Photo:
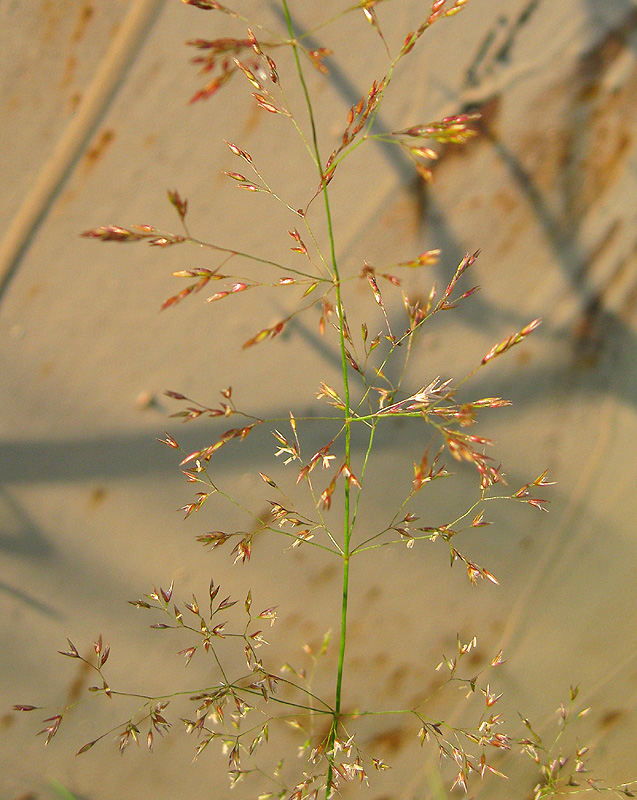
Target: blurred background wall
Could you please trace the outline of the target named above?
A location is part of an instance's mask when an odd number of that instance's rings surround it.
[[[246,522],[226,506],[207,507],[184,523],[176,510],[193,499],[174,452],[154,442],[167,429],[188,452],[213,443],[228,425],[209,420],[183,426],[167,416],[180,408],[162,393],[168,388],[212,405],[230,384],[238,406],[265,418],[317,413],[318,380],[337,381],[335,341],[318,335],[318,311],[296,319],[279,339],[242,352],[241,343],[296,308],[298,292],[254,290],[209,306],[199,294],[159,314],[160,303],[183,287],[171,271],[218,265],[215,254],[184,245],[164,249],[94,242],[77,234],[100,225],[146,224],[180,233],[166,188],[189,198],[191,231],[203,241],[291,260],[287,230],[298,223],[266,196],[240,192],[221,172],[238,167],[223,138],[245,149],[292,207],[303,206],[316,187],[313,169],[289,122],[257,108],[241,75],[208,101],[187,103],[202,85],[184,40],[246,34],[244,23],[170,0],[35,0],[1,4],[0,296],[0,761],[1,798],[56,798],[56,780],[84,800],[130,797],[229,797],[224,757],[210,754],[191,764],[194,742],[177,729],[150,754],[132,749],[120,758],[112,735],[79,759],[77,748],[126,718],[103,701],[81,707],[46,750],[35,736],[40,720],[10,711],[12,704],[63,705],[82,695],[90,676],[56,654],[69,636],[84,655],[100,631],[111,645],[110,683],[128,691],[158,692],[207,685],[209,669],[203,659],[184,670],[177,640],[169,640],[125,601],[175,580],[180,598],[206,592],[210,578],[241,599],[250,586],[257,606],[279,606],[280,620],[272,631],[272,659],[302,662],[302,645],[337,627],[340,577],[333,563],[303,548],[283,554],[281,541],[257,541],[251,564],[234,566],[228,551],[203,552],[194,536]],[[635,778],[637,688],[634,500],[637,384],[636,333],[637,4],[629,0],[472,0],[459,16],[437,23],[401,67],[377,119],[377,130],[397,130],[465,110],[480,110],[479,137],[463,147],[445,147],[427,187],[397,150],[369,142],[342,166],[331,187],[339,259],[344,273],[357,274],[365,260],[378,268],[441,247],[440,264],[407,279],[406,290],[426,296],[433,282],[447,282],[465,252],[482,251],[465,288],[479,282],[483,291],[429,327],[413,355],[409,388],[414,392],[437,376],[460,378],[496,343],[538,316],[544,323],[533,336],[467,386],[467,397],[505,396],[514,406],[486,416],[482,433],[497,440],[495,454],[514,489],[550,468],[550,515],[526,507],[502,506],[462,549],[498,576],[500,586],[471,586],[438,545],[392,550],[361,560],[353,576],[348,694],[351,709],[375,699],[389,708],[412,704],[436,679],[434,668],[460,637],[478,636],[477,670],[503,648],[506,661],[496,676],[512,731],[520,711],[546,733],[555,729],[555,709],[579,683],[583,706],[592,706],[577,737],[594,748],[592,762],[610,783]],[[388,60],[382,42],[359,10],[313,35],[317,46],[333,48],[327,77],[307,67],[326,154],[340,141],[349,108],[383,75]],[[413,724],[378,722],[362,727],[364,745],[395,767],[372,782],[371,797],[441,797],[435,748],[419,749]],[[293,484],[266,430],[225,448],[211,464],[229,489],[265,507],[268,496],[257,472]],[[390,510],[428,440],[398,426],[378,437],[379,460],[362,518],[371,522]],[[376,9],[392,52],[427,12],[422,2],[390,0]],[[525,759],[512,753],[500,759],[510,784],[475,785],[473,796],[529,796],[536,779]],[[290,3],[300,31],[343,9],[346,3]],[[279,32],[284,28],[276,2],[236,3],[236,7]],[[457,501],[455,490],[423,498],[422,515],[439,525]],[[365,282],[354,282],[349,299],[374,331],[381,328]],[[288,53],[276,60],[299,123],[307,123]],[[307,452],[326,441],[318,426],[307,425]],[[443,712],[458,721],[465,698],[452,695]],[[476,491],[470,470],[459,469],[459,493]],[[401,296],[384,289],[396,319],[401,319]]]

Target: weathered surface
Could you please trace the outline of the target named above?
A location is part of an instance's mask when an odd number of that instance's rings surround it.
[[[238,77],[213,100],[188,106],[186,101],[200,86],[181,41],[226,29],[228,21],[173,2],[32,2],[0,10],[7,45],[2,52],[2,197],[4,290],[1,301],[0,510],[0,696],[4,710],[15,702],[62,703],[77,696],[89,678],[55,654],[69,636],[85,653],[100,629],[112,646],[111,682],[130,690],[188,689],[207,679],[203,661],[184,672],[178,649],[124,601],[175,578],[179,595],[205,591],[210,577],[241,598],[249,585],[259,606],[279,605],[281,620],[272,632],[277,664],[337,625],[338,573],[327,559],[314,562],[303,548],[281,555],[281,542],[257,544],[251,565],[233,567],[225,554],[202,555],[193,535],[232,523],[228,509],[210,509],[184,523],[173,511],[192,499],[171,451],[153,442],[167,427],[189,451],[213,442],[224,429],[210,422],[181,429],[165,417],[176,409],[161,393],[170,388],[212,404],[229,384],[242,407],[277,418],[311,409],[319,380],[337,374],[330,341],[317,336],[317,317],[303,317],[280,339],[239,353],[239,344],[286,314],[296,300],[279,289],[268,295],[248,292],[209,307],[198,295],[158,316],[160,302],[179,289],[170,271],[218,263],[203,251],[102,244],[78,238],[78,232],[100,225],[146,223],[178,230],[164,190],[175,187],[190,200],[192,232],[206,240],[285,258],[292,221],[264,197],[240,192],[220,172],[236,167],[222,137],[248,150],[292,206],[302,205],[316,181],[289,125],[255,108]],[[464,12],[430,31],[380,113],[378,125],[396,129],[467,109],[482,111],[481,138],[461,149],[448,147],[435,169],[436,186],[423,188],[408,163],[382,147],[364,147],[332,185],[342,269],[356,274],[363,261],[387,265],[434,246],[444,249],[436,279],[447,279],[466,250],[483,249],[474,271],[484,290],[432,328],[414,354],[415,390],[436,376],[461,377],[493,344],[538,316],[545,320],[538,333],[476,381],[471,396],[503,395],[515,403],[486,421],[513,487],[551,468],[551,515],[523,507],[498,508],[497,523],[465,548],[499,578],[501,586],[470,587],[437,545],[382,552],[355,567],[348,706],[364,707],[371,697],[391,707],[413,704],[436,685],[435,665],[460,636],[479,636],[478,669],[502,647],[508,660],[496,677],[513,729],[517,709],[549,731],[555,709],[576,683],[591,710],[579,740],[596,745],[593,762],[611,782],[634,777],[636,726],[634,456],[637,429],[636,256],[637,5],[629,1],[472,0]],[[189,765],[194,742],[177,731],[151,755],[130,751],[120,760],[108,739],[78,760],[71,754],[119,720],[102,702],[67,724],[46,751],[34,736],[34,719],[6,711],[2,717],[2,796],[51,798],[53,779],[91,800],[126,796],[229,797],[223,757],[209,756]],[[316,34],[337,52],[330,81],[307,75],[318,93],[326,153],[342,134],[348,109],[384,70],[383,48],[364,20],[353,14],[340,31]],[[373,798],[435,795],[436,751],[419,749],[410,726],[365,722],[362,735],[371,752],[396,766],[373,785]],[[386,514],[426,443],[399,427],[379,437],[378,487],[361,514],[371,522]],[[257,469],[286,480],[266,431],[219,453],[224,479],[242,494],[267,499]],[[393,46],[418,19],[421,3],[391,3],[377,7]],[[500,762],[510,785],[491,784],[487,796],[528,795],[535,777],[511,755]],[[451,501],[442,495],[422,514],[445,515]],[[443,713],[458,721],[464,700],[454,697]],[[367,286],[351,289],[371,318]],[[324,444],[319,430],[309,429],[307,446]],[[301,25],[316,12],[297,3]]]

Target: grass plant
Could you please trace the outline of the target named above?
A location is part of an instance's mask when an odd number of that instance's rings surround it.
[[[587,772],[585,746],[561,751],[565,729],[584,712],[576,710],[577,688],[571,688],[569,705],[560,709],[556,737],[544,739],[524,717],[521,737],[507,732],[497,705],[501,695],[493,686],[503,653],[492,653],[487,668],[474,672],[470,656],[478,641],[457,639],[456,650],[438,663],[439,684],[432,695],[413,707],[377,710],[373,703],[353,711],[345,693],[353,574],[362,556],[387,547],[402,548],[406,559],[425,542],[446,548],[451,566],[460,566],[471,583],[499,583],[495,575],[463,551],[463,535],[490,524],[487,514],[493,503],[513,502],[544,512],[547,472],[520,486],[508,487],[503,467],[486,454],[493,442],[474,431],[481,414],[509,405],[505,398],[490,396],[467,397],[472,378],[522,342],[541,324],[537,318],[495,345],[460,379],[431,375],[422,383],[410,372],[410,357],[429,321],[470,300],[479,287],[466,283],[479,252],[467,253],[445,286],[431,285],[423,297],[408,293],[404,276],[426,271],[443,256],[435,247],[380,269],[364,262],[355,273],[345,273],[338,256],[339,225],[332,211],[330,187],[354,152],[376,141],[400,149],[424,182],[431,183],[440,148],[467,144],[476,135],[474,114],[461,114],[380,132],[374,122],[399,70],[409,70],[410,55],[434,26],[450,24],[469,0],[436,0],[422,3],[423,20],[394,48],[385,37],[380,15],[391,0],[359,0],[300,36],[294,27],[290,0],[281,0],[282,30],[270,30],[215,0],[183,0],[187,5],[234,20],[238,37],[189,41],[206,82],[192,101],[208,100],[229,83],[243,92],[246,81],[259,108],[297,131],[302,156],[314,164],[315,180],[301,209],[285,198],[285,179],[271,180],[241,142],[226,142],[235,167],[225,175],[247,194],[264,193],[289,216],[288,253],[282,260],[201,239],[190,231],[187,200],[173,189],[167,194],[181,224],[178,233],[140,224],[126,228],[106,224],[82,235],[104,242],[145,242],[156,248],[195,247],[209,255],[210,266],[177,270],[174,276],[189,283],[163,303],[164,310],[207,292],[205,302],[217,304],[235,295],[284,287],[298,296],[297,308],[274,324],[259,328],[236,348],[267,348],[301,314],[318,317],[318,331],[333,348],[340,365],[338,384],[313,375],[320,411],[308,417],[291,409],[287,420],[270,420],[238,403],[230,387],[222,389],[217,404],[197,402],[182,392],[168,391],[180,421],[233,418],[218,439],[192,452],[182,451],[176,434],[165,433],[162,444],[181,453],[179,466],[194,493],[182,508],[186,518],[208,514],[208,500],[228,504],[251,525],[246,530],[213,530],[196,536],[205,549],[230,549],[235,564],[251,560],[254,538],[267,534],[281,538],[285,547],[320,551],[340,566],[340,616],[331,622],[335,633],[316,650],[305,649],[310,668],[293,667],[294,653],[282,670],[267,663],[265,630],[277,622],[277,608],[255,608],[250,589],[239,599],[227,596],[213,580],[203,596],[177,600],[174,586],[154,588],[131,603],[154,617],[151,627],[186,637],[188,644],[179,651],[187,666],[194,657],[208,657],[213,680],[198,689],[154,695],[124,692],[110,685],[107,670],[110,648],[99,635],[89,659],[70,641],[61,655],[83,662],[95,677],[88,696],[48,716],[41,734],[48,745],[75,706],[88,700],[136,699],[136,713],[82,745],[79,755],[115,736],[121,751],[140,741],[152,750],[158,738],[180,725],[196,739],[195,758],[218,746],[225,753],[231,785],[244,784],[246,797],[326,800],[389,769],[392,765],[364,747],[357,734],[360,722],[371,715],[400,714],[413,720],[413,737],[438,754],[447,786],[436,791],[441,798],[454,789],[490,797],[490,780],[503,781],[502,753],[522,750],[538,770],[535,789],[509,787],[509,796],[554,797],[602,790],[632,798],[629,786],[607,787]],[[307,44],[318,30],[353,13],[380,38],[386,59],[369,89],[351,108],[327,157],[320,143],[325,141],[306,77],[308,69],[328,73],[330,52]],[[373,527],[362,518],[379,429],[400,419],[426,444],[400,497],[390,497],[394,512]],[[286,463],[288,479],[276,482],[267,464],[255,466],[267,488],[270,511],[265,515],[226,486],[219,466],[221,448],[238,445],[258,429],[268,429],[274,438],[275,456]],[[457,497],[458,509],[445,523],[422,519],[429,485],[450,478],[450,463],[475,471],[476,493]],[[459,724],[429,712],[431,701],[450,687],[460,687],[473,700],[474,718]],[[279,725],[297,731],[300,759],[267,743]],[[361,323],[347,290],[353,285],[364,286],[377,313]],[[326,650],[337,649],[329,694],[314,693],[315,674],[327,669]],[[302,116],[293,111],[286,87],[297,80],[306,106]],[[321,425],[327,433],[320,447],[308,449],[306,427]],[[291,50],[292,74],[280,75],[276,58],[282,47]],[[247,277],[241,271],[245,264],[259,268]],[[395,293],[402,298],[402,316],[396,312]],[[396,796],[405,796],[396,776]]]

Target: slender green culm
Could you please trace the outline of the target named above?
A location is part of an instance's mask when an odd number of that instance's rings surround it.
[[[312,134],[312,141],[323,194],[331,262],[336,296],[336,304],[339,323],[339,340],[343,385],[345,440],[345,463],[349,466],[351,457],[351,433],[350,400],[345,334],[345,319],[333,224],[327,183],[321,166],[323,162],[320,153],[312,103],[304,76],[289,10],[287,0],[282,0],[285,17],[296,66],[306,103]],[[352,531],[350,509],[350,481],[344,481],[344,499],[342,595],[338,662],[335,693],[334,719],[325,748],[328,754],[332,751],[337,733],[341,708],[342,689],[347,633],[347,615],[349,592],[350,546]],[[326,798],[331,794],[333,776],[333,763],[330,758],[326,783]]]

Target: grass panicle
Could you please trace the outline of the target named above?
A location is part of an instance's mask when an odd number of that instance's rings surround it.
[[[427,542],[446,549],[451,566],[461,567],[470,583],[498,584],[498,578],[464,549],[474,530],[490,525],[492,503],[522,503],[543,512],[548,501],[537,494],[550,483],[546,473],[518,488],[508,486],[504,468],[489,455],[493,441],[475,432],[479,418],[510,405],[504,397],[467,396],[472,377],[531,335],[540,322],[536,319],[493,346],[465,376],[410,374],[410,354],[432,319],[469,300],[479,287],[467,282],[480,251],[466,254],[445,287],[435,287],[428,270],[445,256],[435,246],[383,267],[367,263],[353,271],[338,257],[339,226],[332,211],[332,183],[341,180],[341,165],[360,149],[378,142],[395,147],[412,160],[414,173],[431,184],[435,162],[444,147],[471,146],[478,114],[460,114],[379,132],[379,111],[399,71],[410,69],[410,55],[430,29],[459,14],[470,0],[437,0],[421,3],[422,19],[395,50],[382,26],[393,4],[388,0],[358,0],[301,35],[292,22],[293,0],[280,0],[281,29],[272,30],[213,0],[182,0],[187,5],[212,14],[205,24],[214,30],[215,14],[225,15],[237,28],[234,36],[188,41],[204,83],[190,101],[213,101],[218,91],[249,91],[257,109],[298,132],[299,158],[309,159],[314,174],[301,209],[285,198],[285,185],[273,189],[257,161],[240,143],[230,142],[226,178],[248,194],[264,194],[288,216],[288,226],[279,232],[285,255],[280,261],[221,241],[205,241],[190,231],[188,200],[173,188],[167,196],[177,216],[175,232],[144,225],[101,225],[81,235],[103,242],[141,243],[156,247],[196,248],[210,258],[205,268],[187,266],[172,273],[185,286],[163,302],[164,311],[200,296],[216,310],[219,302],[240,304],[247,293],[289,292],[298,299],[294,310],[271,325],[255,320],[253,334],[235,348],[276,348],[275,341],[298,315],[318,318],[318,330],[340,365],[338,382],[318,374],[306,376],[316,386],[317,412],[309,417],[292,409],[285,419],[265,419],[253,398],[237,398],[231,387],[221,388],[218,400],[195,400],[181,390],[165,392],[176,408],[171,416],[181,423],[223,418],[225,432],[193,451],[182,450],[176,430],[158,441],[177,452],[178,465],[191,491],[181,511],[188,518],[212,520],[212,529],[195,537],[207,551],[227,551],[235,565],[250,562],[256,537],[277,537],[284,552],[301,547],[333,560],[340,572],[340,611],[319,648],[308,644],[302,654],[290,654],[284,666],[272,665],[267,655],[268,638],[280,612],[274,607],[257,605],[249,588],[239,597],[227,595],[213,579],[198,596],[178,597],[176,586],[154,587],[130,603],[151,618],[151,627],[173,638],[185,665],[207,658],[209,681],[205,686],[155,695],[120,690],[108,679],[110,648],[99,635],[87,656],[70,641],[62,656],[81,661],[94,680],[86,696],[52,712],[24,703],[15,709],[48,713],[41,734],[48,745],[76,706],[91,701],[135,701],[134,713],[80,747],[79,755],[114,737],[121,752],[133,744],[151,749],[179,727],[194,738],[194,758],[203,758],[213,747],[225,754],[231,786],[246,782],[246,797],[310,800],[335,798],[345,784],[368,784],[392,766],[359,737],[359,728],[370,717],[410,719],[414,741],[438,757],[448,791],[459,789],[476,797],[491,796],[490,780],[503,781],[514,753],[533,762],[539,775],[533,799],[609,790],[617,796],[633,797],[630,786],[608,787],[587,770],[587,748],[577,743],[569,752],[564,732],[585,712],[577,709],[577,690],[572,688],[569,705],[560,709],[556,736],[541,735],[525,716],[518,736],[510,732],[499,709],[498,669],[505,661],[500,650],[479,670],[471,659],[478,640],[457,641],[456,650],[422,670],[436,677],[431,692],[407,708],[378,707],[371,695],[365,707],[354,708],[346,692],[352,580],[364,554],[388,547],[403,549],[405,558]],[[329,140],[310,90],[307,70],[329,73],[331,51],[309,46],[317,29],[354,14],[380,42],[378,74],[343,117],[334,147],[326,158],[321,143]],[[372,476],[379,429],[399,419],[425,443],[398,497],[386,498],[393,510],[370,527],[359,522],[366,498],[380,491]],[[268,491],[268,512],[250,506],[250,498],[235,492],[220,467],[225,453],[265,431],[273,436],[273,461],[253,466]],[[432,485],[450,477],[452,464],[475,472],[475,490],[469,497],[463,489],[449,518],[432,525],[425,498]],[[358,283],[370,301],[370,317],[354,327],[348,290]],[[298,734],[297,748],[268,755],[269,741],[282,727]],[[458,688],[467,696],[466,719],[439,715]],[[244,526],[216,529],[215,504],[227,504]],[[411,295],[404,277],[420,270],[425,295]],[[305,108],[292,110],[286,91],[296,81]],[[327,431],[320,445],[308,445],[307,426]],[[395,776],[396,797],[412,776]],[[529,796],[526,788],[509,786],[508,796]],[[259,267],[259,280],[242,272],[250,264]],[[73,797],[61,783],[54,788],[60,797]],[[293,162],[283,153],[281,172]],[[332,688],[319,695],[316,684]],[[283,74],[279,60],[292,70]]]

